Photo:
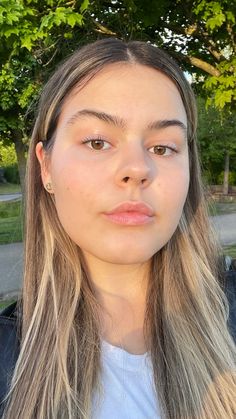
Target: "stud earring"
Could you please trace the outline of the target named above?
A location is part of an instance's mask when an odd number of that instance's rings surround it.
[[[45,186],[47,190],[48,191],[52,191],[52,186],[50,182],[48,182]]]

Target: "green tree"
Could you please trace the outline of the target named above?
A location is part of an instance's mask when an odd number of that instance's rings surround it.
[[[84,13],[88,5],[88,0],[78,2],[68,1],[43,0],[39,2],[34,0],[1,0],[0,5],[0,111],[0,136],[6,145],[11,141],[14,143],[17,156],[21,183],[23,188],[25,171],[25,152],[27,148],[28,137],[32,124],[35,100],[42,85],[59,60],[74,49],[70,45],[78,44],[79,30],[82,26],[84,21]]]
[[[203,90],[208,103],[213,101],[218,108],[234,108],[236,99],[235,22],[236,3],[231,0],[214,1],[202,0],[171,1],[165,0],[57,0],[0,0],[0,137],[6,144],[9,140],[14,142],[17,155],[22,187],[25,170],[25,153],[32,124],[36,99],[43,83],[55,68],[58,62],[80,45],[97,38],[114,36],[124,39],[138,39],[151,42],[169,51],[179,62],[184,69],[194,74],[195,89],[203,94]]]
[[[178,0],[174,2],[170,0],[115,0],[111,1],[103,0],[93,0],[90,5],[93,11],[93,17],[89,16],[87,20],[93,20],[96,31],[102,36],[109,36],[114,35],[126,39],[140,39],[151,42],[169,51],[177,59],[184,69],[194,73],[196,89],[207,97],[208,104],[213,103],[219,108],[230,107],[235,107],[236,99],[236,41],[235,34],[236,2],[231,0],[210,1],[206,0]]]
[[[223,193],[228,195],[229,185],[229,173],[235,171],[236,151],[236,127],[235,123],[236,113],[235,111],[230,113],[225,111],[224,113],[215,107],[211,106],[206,109],[204,99],[200,98],[198,100],[199,121],[198,130],[198,137],[200,148],[203,169],[207,176],[209,181],[217,182],[222,172],[224,172],[223,181]]]

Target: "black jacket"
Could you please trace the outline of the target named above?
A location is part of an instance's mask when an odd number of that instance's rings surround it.
[[[14,303],[9,306],[3,310],[0,316],[0,417],[2,417],[2,413],[3,405],[2,401],[7,393],[16,361],[19,353],[20,342],[19,335],[17,328],[16,303]]]
[[[0,313],[0,418],[1,416],[1,405],[3,409],[2,401],[7,392],[15,365],[19,352],[20,342],[17,318],[16,313],[16,303],[13,303]],[[230,311],[228,324],[229,330],[236,344],[236,271],[229,271],[225,273],[224,284],[225,292],[228,298]]]

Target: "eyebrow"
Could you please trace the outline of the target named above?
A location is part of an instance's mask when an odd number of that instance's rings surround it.
[[[79,119],[85,117],[93,117],[105,122],[119,127],[123,129],[127,126],[127,122],[123,119],[114,115],[107,114],[107,113],[94,110],[90,109],[84,109],[78,111],[68,119],[66,125],[71,125],[75,123]],[[164,120],[157,120],[149,123],[147,128],[150,130],[158,130],[167,128],[172,126],[176,126],[180,128],[186,135],[187,131],[187,126],[181,121],[177,119],[166,119]]]

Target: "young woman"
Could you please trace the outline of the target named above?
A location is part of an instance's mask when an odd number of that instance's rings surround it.
[[[172,59],[156,47],[140,42],[125,42],[108,38],[86,46],[75,52],[53,75],[43,91],[31,143],[28,163],[24,282],[22,298],[17,310],[20,350],[13,353],[17,359],[4,411],[4,419],[86,418],[101,419],[144,419],[151,418],[180,419],[232,419],[236,417],[236,349],[227,326],[229,305],[222,289],[218,252],[209,225],[201,183],[196,140],[196,113],[193,93],[181,70]]]

